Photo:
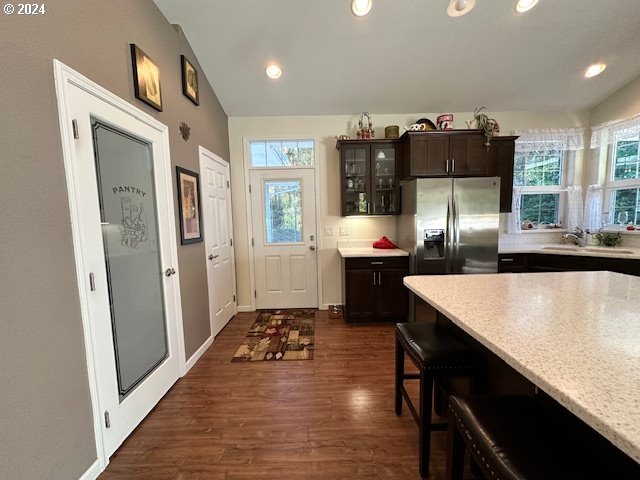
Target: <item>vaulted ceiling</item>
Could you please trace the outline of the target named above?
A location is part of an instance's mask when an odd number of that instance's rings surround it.
[[[352,114],[365,110],[375,113],[470,111],[482,104],[492,111],[573,111],[593,107],[640,74],[640,0],[542,0],[527,14],[515,15],[514,0],[478,0],[474,9],[464,17],[450,18],[445,11],[450,0],[374,0],[370,15],[358,18],[350,12],[350,0],[154,0],[170,22],[181,26],[228,116],[318,115]],[[598,60],[609,65],[599,77],[584,79],[585,68]],[[265,76],[265,68],[272,60],[282,66],[283,75],[276,81]]]

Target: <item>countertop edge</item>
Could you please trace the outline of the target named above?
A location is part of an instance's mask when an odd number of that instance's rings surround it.
[[[568,249],[566,250],[555,250],[547,248],[543,248],[543,245],[535,246],[499,246],[498,254],[536,254],[559,255],[567,255],[581,257],[586,256],[591,257],[610,258],[633,259],[640,259],[640,249],[632,248],[627,248],[621,247],[622,250],[637,250],[637,252],[631,253],[619,253],[615,251],[616,247],[611,247],[611,251],[604,251],[606,250],[595,252],[591,251],[575,250]]]

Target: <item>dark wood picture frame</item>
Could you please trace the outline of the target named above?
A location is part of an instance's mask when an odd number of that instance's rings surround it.
[[[133,70],[133,77],[135,93],[135,97],[159,111],[162,112],[162,103],[160,81],[160,72],[156,63],[135,44],[130,44]]]
[[[199,174],[178,166],[176,170],[178,189],[178,199],[181,240],[181,244],[187,244],[202,242],[202,222],[200,200],[200,189]]]
[[[183,94],[196,105],[199,105],[199,94],[198,71],[188,59],[183,55],[181,55],[181,62],[182,80]]]

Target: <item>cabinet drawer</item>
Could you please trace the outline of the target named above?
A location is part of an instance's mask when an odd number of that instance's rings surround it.
[[[402,257],[367,257],[345,258],[345,269],[350,270],[368,269],[369,270],[381,270],[397,268],[408,268],[408,259],[407,255]]]
[[[500,254],[498,257],[498,272],[523,272],[527,270],[528,265],[527,258],[527,254]]]

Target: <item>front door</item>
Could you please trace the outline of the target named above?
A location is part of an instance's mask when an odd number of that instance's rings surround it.
[[[74,220],[74,236],[83,303],[83,310],[91,339],[88,354],[93,360],[104,457],[108,458],[151,410],[180,376],[183,353],[180,349],[180,297],[167,130],[165,126],[141,114],[137,118],[130,106],[119,107],[116,103],[122,101],[113,96],[107,101],[72,84],[67,90],[68,122],[75,124],[75,135],[69,130],[71,153],[70,193]]]
[[[204,220],[204,236],[207,271],[210,317],[212,334],[214,338],[236,313],[235,286],[235,272],[232,242],[232,235],[233,229],[231,219],[229,168],[229,164],[214,154],[200,147],[200,167],[203,199],[202,204]]]
[[[251,192],[255,277],[256,285],[256,305],[258,309],[275,308],[318,308],[316,232],[315,181],[313,169],[253,169],[250,174],[252,187]]]

